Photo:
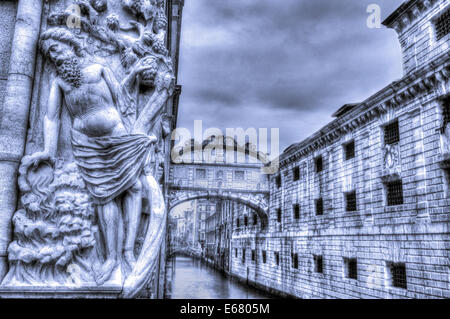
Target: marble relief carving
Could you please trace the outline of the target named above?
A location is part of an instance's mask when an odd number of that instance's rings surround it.
[[[10,269],[1,285],[26,286],[123,286],[122,297],[134,297],[147,282],[158,261],[158,250],[163,236],[166,210],[160,184],[164,165],[164,140],[171,131],[171,120],[163,108],[174,90],[175,80],[172,63],[164,43],[167,21],[164,11],[165,0],[122,0],[119,7],[109,5],[107,0],[74,0],[73,4],[79,6],[81,14],[79,28],[69,28],[66,23],[71,13],[67,11],[52,12],[48,18],[48,28],[41,33],[39,47],[51,74],[47,104],[40,106],[44,111],[42,136],[44,141],[36,151],[21,160],[19,186],[22,194],[20,209],[13,215],[14,237],[8,249]],[[59,158],[58,141],[61,130],[69,131],[71,158]],[[64,107],[70,117],[71,127],[64,127],[61,114]],[[137,247],[137,238],[140,229],[146,229]],[[141,214],[146,214],[151,217],[143,220],[149,225],[142,226]],[[130,16],[135,18],[124,25]]]

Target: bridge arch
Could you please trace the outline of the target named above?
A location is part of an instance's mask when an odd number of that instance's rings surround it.
[[[256,213],[261,221],[261,227],[264,231],[268,225],[268,200],[266,196],[260,195],[242,193],[230,192],[202,191],[192,191],[180,190],[178,191],[172,191],[169,198],[169,210],[182,203],[193,200],[200,199],[219,199],[232,201],[243,204],[253,209]]]

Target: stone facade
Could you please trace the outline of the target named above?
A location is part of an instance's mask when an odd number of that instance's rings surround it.
[[[249,283],[279,294],[305,298],[450,298],[449,247],[450,196],[449,187],[449,75],[449,50],[450,36],[448,32],[438,39],[436,35],[437,21],[450,10],[450,0],[413,0],[407,2],[385,20],[384,24],[398,32],[404,55],[404,78],[394,82],[361,103],[344,105],[334,115],[334,120],[307,139],[286,149],[280,157],[280,172],[271,176],[268,231],[264,231],[258,226],[233,227],[231,251],[231,274]],[[241,207],[234,214],[245,216],[247,210]]]

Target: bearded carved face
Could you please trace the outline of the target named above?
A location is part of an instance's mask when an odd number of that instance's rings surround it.
[[[150,68],[142,72],[140,77],[140,81],[142,85],[147,86],[154,86],[154,84],[157,72],[158,66],[156,61],[154,57],[149,56],[143,59],[142,64],[146,66],[150,66]]]
[[[70,60],[76,56],[71,46],[63,42],[58,41],[54,40],[55,41],[52,41],[48,48],[48,49],[47,53],[50,60],[57,66],[61,65],[64,61]]]

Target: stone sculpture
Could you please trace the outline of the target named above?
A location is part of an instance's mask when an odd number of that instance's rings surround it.
[[[167,21],[164,14],[164,1],[122,1],[123,7],[144,22],[133,21],[129,28],[122,28],[117,14],[109,12],[107,0],[76,0],[85,16],[80,17],[82,33],[64,26],[69,13],[65,11],[49,15],[49,28],[41,34],[39,45],[43,56],[54,69],[43,127],[43,144],[40,150],[24,157],[21,162],[19,182],[22,206],[13,216],[14,238],[8,249],[10,269],[1,285],[65,286],[70,285],[86,286],[117,285],[123,287],[122,297],[135,297],[150,278],[158,260],[158,249],[163,238],[166,212],[163,195],[156,179],[160,179],[162,144],[154,145],[159,140],[166,137],[170,132],[163,109],[174,88],[175,79],[170,58],[164,44]],[[62,124],[61,113],[65,107],[71,119],[70,142],[73,159],[57,158],[58,138]],[[122,82],[117,80],[115,72],[105,63],[99,63],[91,56],[94,40],[108,45],[99,46],[107,55],[118,54],[123,68],[119,73],[124,74]],[[144,86],[152,92],[144,104],[140,91]],[[144,229],[143,239],[137,250],[136,239],[139,229]],[[140,36],[134,37],[121,32],[133,28],[138,30]],[[142,226],[141,213],[149,214],[148,225]]]

